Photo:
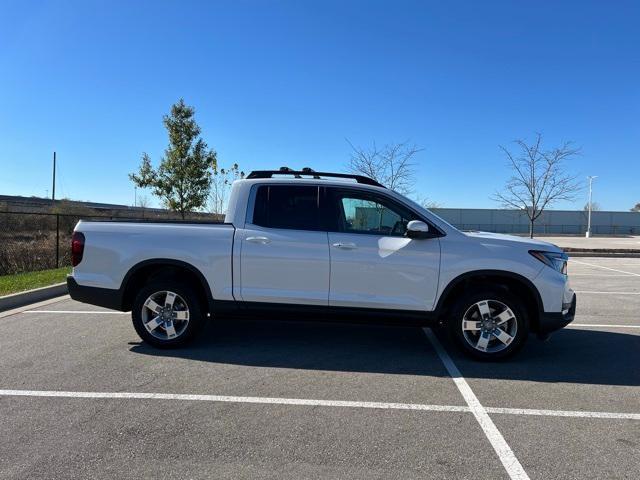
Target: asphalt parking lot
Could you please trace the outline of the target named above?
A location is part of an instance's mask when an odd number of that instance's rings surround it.
[[[640,468],[640,258],[579,258],[570,261],[570,280],[579,297],[575,322],[543,343],[531,337],[521,354],[504,363],[478,363],[462,357],[443,335],[412,328],[245,321],[210,324],[192,347],[170,351],[156,350],[140,343],[127,315],[81,304],[66,298],[0,315],[0,478],[8,478],[426,478],[639,478]]]

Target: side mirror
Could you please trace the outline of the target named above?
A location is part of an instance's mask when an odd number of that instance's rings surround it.
[[[412,220],[407,224],[406,237],[414,239],[420,239],[431,238],[432,234],[429,232],[429,226],[425,222],[418,220]]]

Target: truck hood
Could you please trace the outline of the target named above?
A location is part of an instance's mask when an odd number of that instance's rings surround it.
[[[499,244],[505,246],[512,246],[518,248],[522,248],[549,251],[552,252],[562,252],[561,248],[554,244],[540,240],[523,237],[488,232],[474,231],[472,232],[463,232],[466,236],[477,240],[482,243],[491,244]]]

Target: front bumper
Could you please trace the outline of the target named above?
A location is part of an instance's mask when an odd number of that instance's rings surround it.
[[[574,292],[569,303],[563,303],[563,310],[560,312],[542,312],[540,315],[538,333],[543,334],[552,332],[563,328],[574,320],[576,308],[576,296]]]

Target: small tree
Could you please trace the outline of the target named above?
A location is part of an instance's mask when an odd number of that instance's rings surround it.
[[[182,98],[172,106],[170,115],[165,115],[162,119],[169,136],[169,145],[157,168],[153,167],[149,155],[144,152],[138,172],[129,175],[130,179],[138,186],[142,188],[148,187],[152,189],[152,193],[160,198],[166,207],[180,213],[183,220],[186,213],[203,208],[206,204],[211,187],[213,169],[217,167],[216,152],[208,149],[207,145],[199,136],[201,130],[194,119],[194,108],[186,105]]]
[[[634,207],[630,209],[630,211],[635,212],[640,212],[640,203],[637,203]]]
[[[210,209],[211,213],[222,214],[226,212],[229,193],[232,183],[236,180],[244,178],[245,175],[243,171],[240,171],[238,164],[234,163],[231,167],[226,169],[214,167],[212,185],[210,198]]]
[[[414,183],[414,156],[422,150],[415,145],[411,145],[406,142],[386,145],[379,149],[374,141],[371,148],[356,147],[347,139],[352,151],[351,157],[346,167],[350,172],[366,176],[393,190],[405,195],[411,193]]]
[[[556,148],[549,150],[542,150],[542,135],[537,133],[535,141],[531,144],[527,144],[524,140],[516,140],[515,143],[518,147],[518,151],[513,153],[503,146],[499,146],[508,159],[508,164],[513,170],[513,175],[506,183],[504,190],[495,194],[493,198],[507,207],[520,209],[526,212],[529,222],[529,235],[533,238],[534,224],[546,208],[559,200],[573,200],[580,187],[575,176],[565,173],[563,162],[579,154],[580,149],[573,147],[569,141]]]

